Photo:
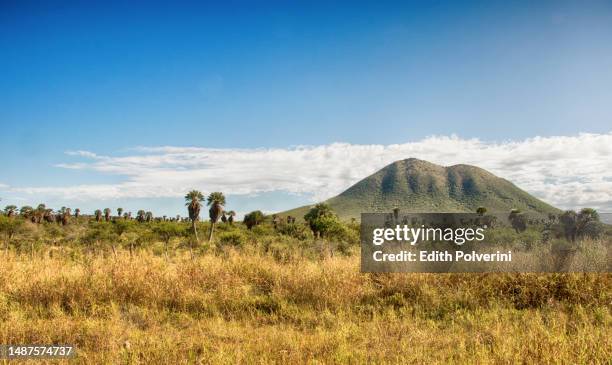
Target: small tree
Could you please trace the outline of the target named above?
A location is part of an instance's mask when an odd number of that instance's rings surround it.
[[[484,207],[481,206],[476,209],[476,213],[480,216],[484,216],[486,214],[487,210],[487,209],[488,208]]]
[[[122,217],[123,209],[124,208],[119,207],[118,209],[117,207],[117,212],[118,218],[121,218]]]
[[[96,222],[100,222],[102,219],[102,211],[100,209],[96,209],[94,213]]]
[[[4,233],[6,237],[4,250],[6,255],[8,253],[10,242],[15,235],[20,231],[24,222],[22,219],[12,219],[8,217],[0,216],[0,232]]]
[[[520,233],[525,231],[527,227],[527,221],[525,215],[521,211],[517,209],[512,209],[508,217],[509,220],[512,227],[515,229],[516,233]]]
[[[145,222],[146,218],[146,212],[143,210],[138,210],[137,214],[136,219],[139,223],[141,223]]]
[[[112,229],[117,240],[121,242],[127,242],[128,244],[130,255],[131,257],[133,254],[133,250],[134,242],[137,238],[138,234],[133,234],[135,229],[136,229],[133,222],[119,219],[112,221]],[[112,244],[113,252],[116,252],[114,241]]]
[[[340,236],[343,228],[339,221],[337,216],[328,204],[324,203],[319,203],[309,210],[309,211],[304,217],[309,226],[312,231],[315,238],[324,238],[330,236]],[[329,254],[330,255],[334,254],[331,245],[330,241],[327,246]]]
[[[184,231],[182,225],[170,222],[160,222],[153,227],[153,231],[164,243],[164,248],[166,259],[168,259],[168,250],[169,244],[173,237],[177,237],[183,235]],[[193,258],[193,251],[191,243],[190,245],[190,251]]]
[[[259,225],[260,224],[264,221],[265,217],[265,216],[260,210],[256,210],[246,214],[243,221],[246,226],[248,230],[250,230],[255,226]]]
[[[7,205],[4,210],[6,215],[10,218],[14,216],[15,212],[17,209],[18,208],[14,205]]]
[[[305,221],[306,221],[316,237],[322,237],[329,232],[333,225],[338,222],[337,216],[336,215],[328,204],[324,203],[320,203],[312,207],[309,211],[304,217]]]

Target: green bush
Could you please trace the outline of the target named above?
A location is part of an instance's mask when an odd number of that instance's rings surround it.
[[[251,232],[253,236],[258,237],[274,235],[275,233],[272,227],[267,225],[257,225],[251,229]]]
[[[221,245],[225,245],[237,247],[241,247],[244,245],[245,241],[245,237],[241,233],[236,231],[231,231],[233,232],[225,232],[221,234],[218,236],[219,242]]]
[[[278,226],[277,230],[280,234],[295,238],[301,240],[311,239],[312,235],[311,231],[303,224],[287,223],[283,223]]]

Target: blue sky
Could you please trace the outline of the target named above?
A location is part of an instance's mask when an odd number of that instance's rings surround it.
[[[0,5],[0,151],[3,157],[0,176],[0,197],[6,202],[21,205],[46,201],[56,206],[77,204],[92,209],[99,204],[134,207],[143,205],[161,214],[173,214],[183,209],[175,191],[161,193],[157,188],[137,199],[121,194],[100,194],[100,204],[59,194],[56,189],[93,186],[123,190],[131,164],[109,172],[108,166],[90,166],[91,156],[65,151],[87,151],[109,158],[149,155],[137,147],[177,146],[225,150],[228,165],[235,151],[277,148],[287,152],[300,145],[325,146],[339,142],[357,146],[418,143],[429,136],[457,136],[461,141],[475,138],[488,143],[523,143],[533,137],[577,136],[581,133],[608,134],[612,129],[612,4],[608,1],[468,2],[453,1],[391,2],[262,2],[176,3],[52,2],[2,1]],[[391,158],[422,157],[393,155],[359,169],[328,189],[315,181],[322,172],[313,173],[311,190],[270,183],[252,191],[242,188],[229,189],[240,212],[259,205],[269,211],[292,207],[336,192],[357,179],[356,173],[370,172]],[[234,184],[235,176],[219,175],[219,183],[195,187],[204,191]],[[592,177],[608,188],[609,175]],[[176,165],[159,167],[164,171],[185,167]],[[598,203],[607,206],[607,194]]]

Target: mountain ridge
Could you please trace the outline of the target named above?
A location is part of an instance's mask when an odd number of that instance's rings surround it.
[[[410,158],[394,162],[356,183],[340,194],[326,201],[338,215],[342,219],[360,218],[361,212],[388,212],[397,207],[404,212],[473,212],[480,206],[486,207],[490,212],[516,209],[544,216],[550,213],[558,213],[560,210],[534,197],[507,180],[499,177],[480,167],[464,164],[458,164],[450,166],[443,166],[415,158]],[[279,213],[280,216],[292,215],[300,220],[312,205],[308,205]]]

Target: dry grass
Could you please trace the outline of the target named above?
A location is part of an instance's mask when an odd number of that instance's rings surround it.
[[[337,257],[320,261],[303,260],[281,263],[268,256],[232,252],[222,256],[207,254],[193,260],[179,255],[168,262],[158,256],[142,253],[131,259],[121,251],[118,260],[100,257],[78,262],[61,258],[34,258],[9,255],[0,262],[0,343],[74,343],[79,348],[76,362],[90,363],[344,363],[608,363],[612,357],[611,278],[608,274],[360,274],[358,257]]]

